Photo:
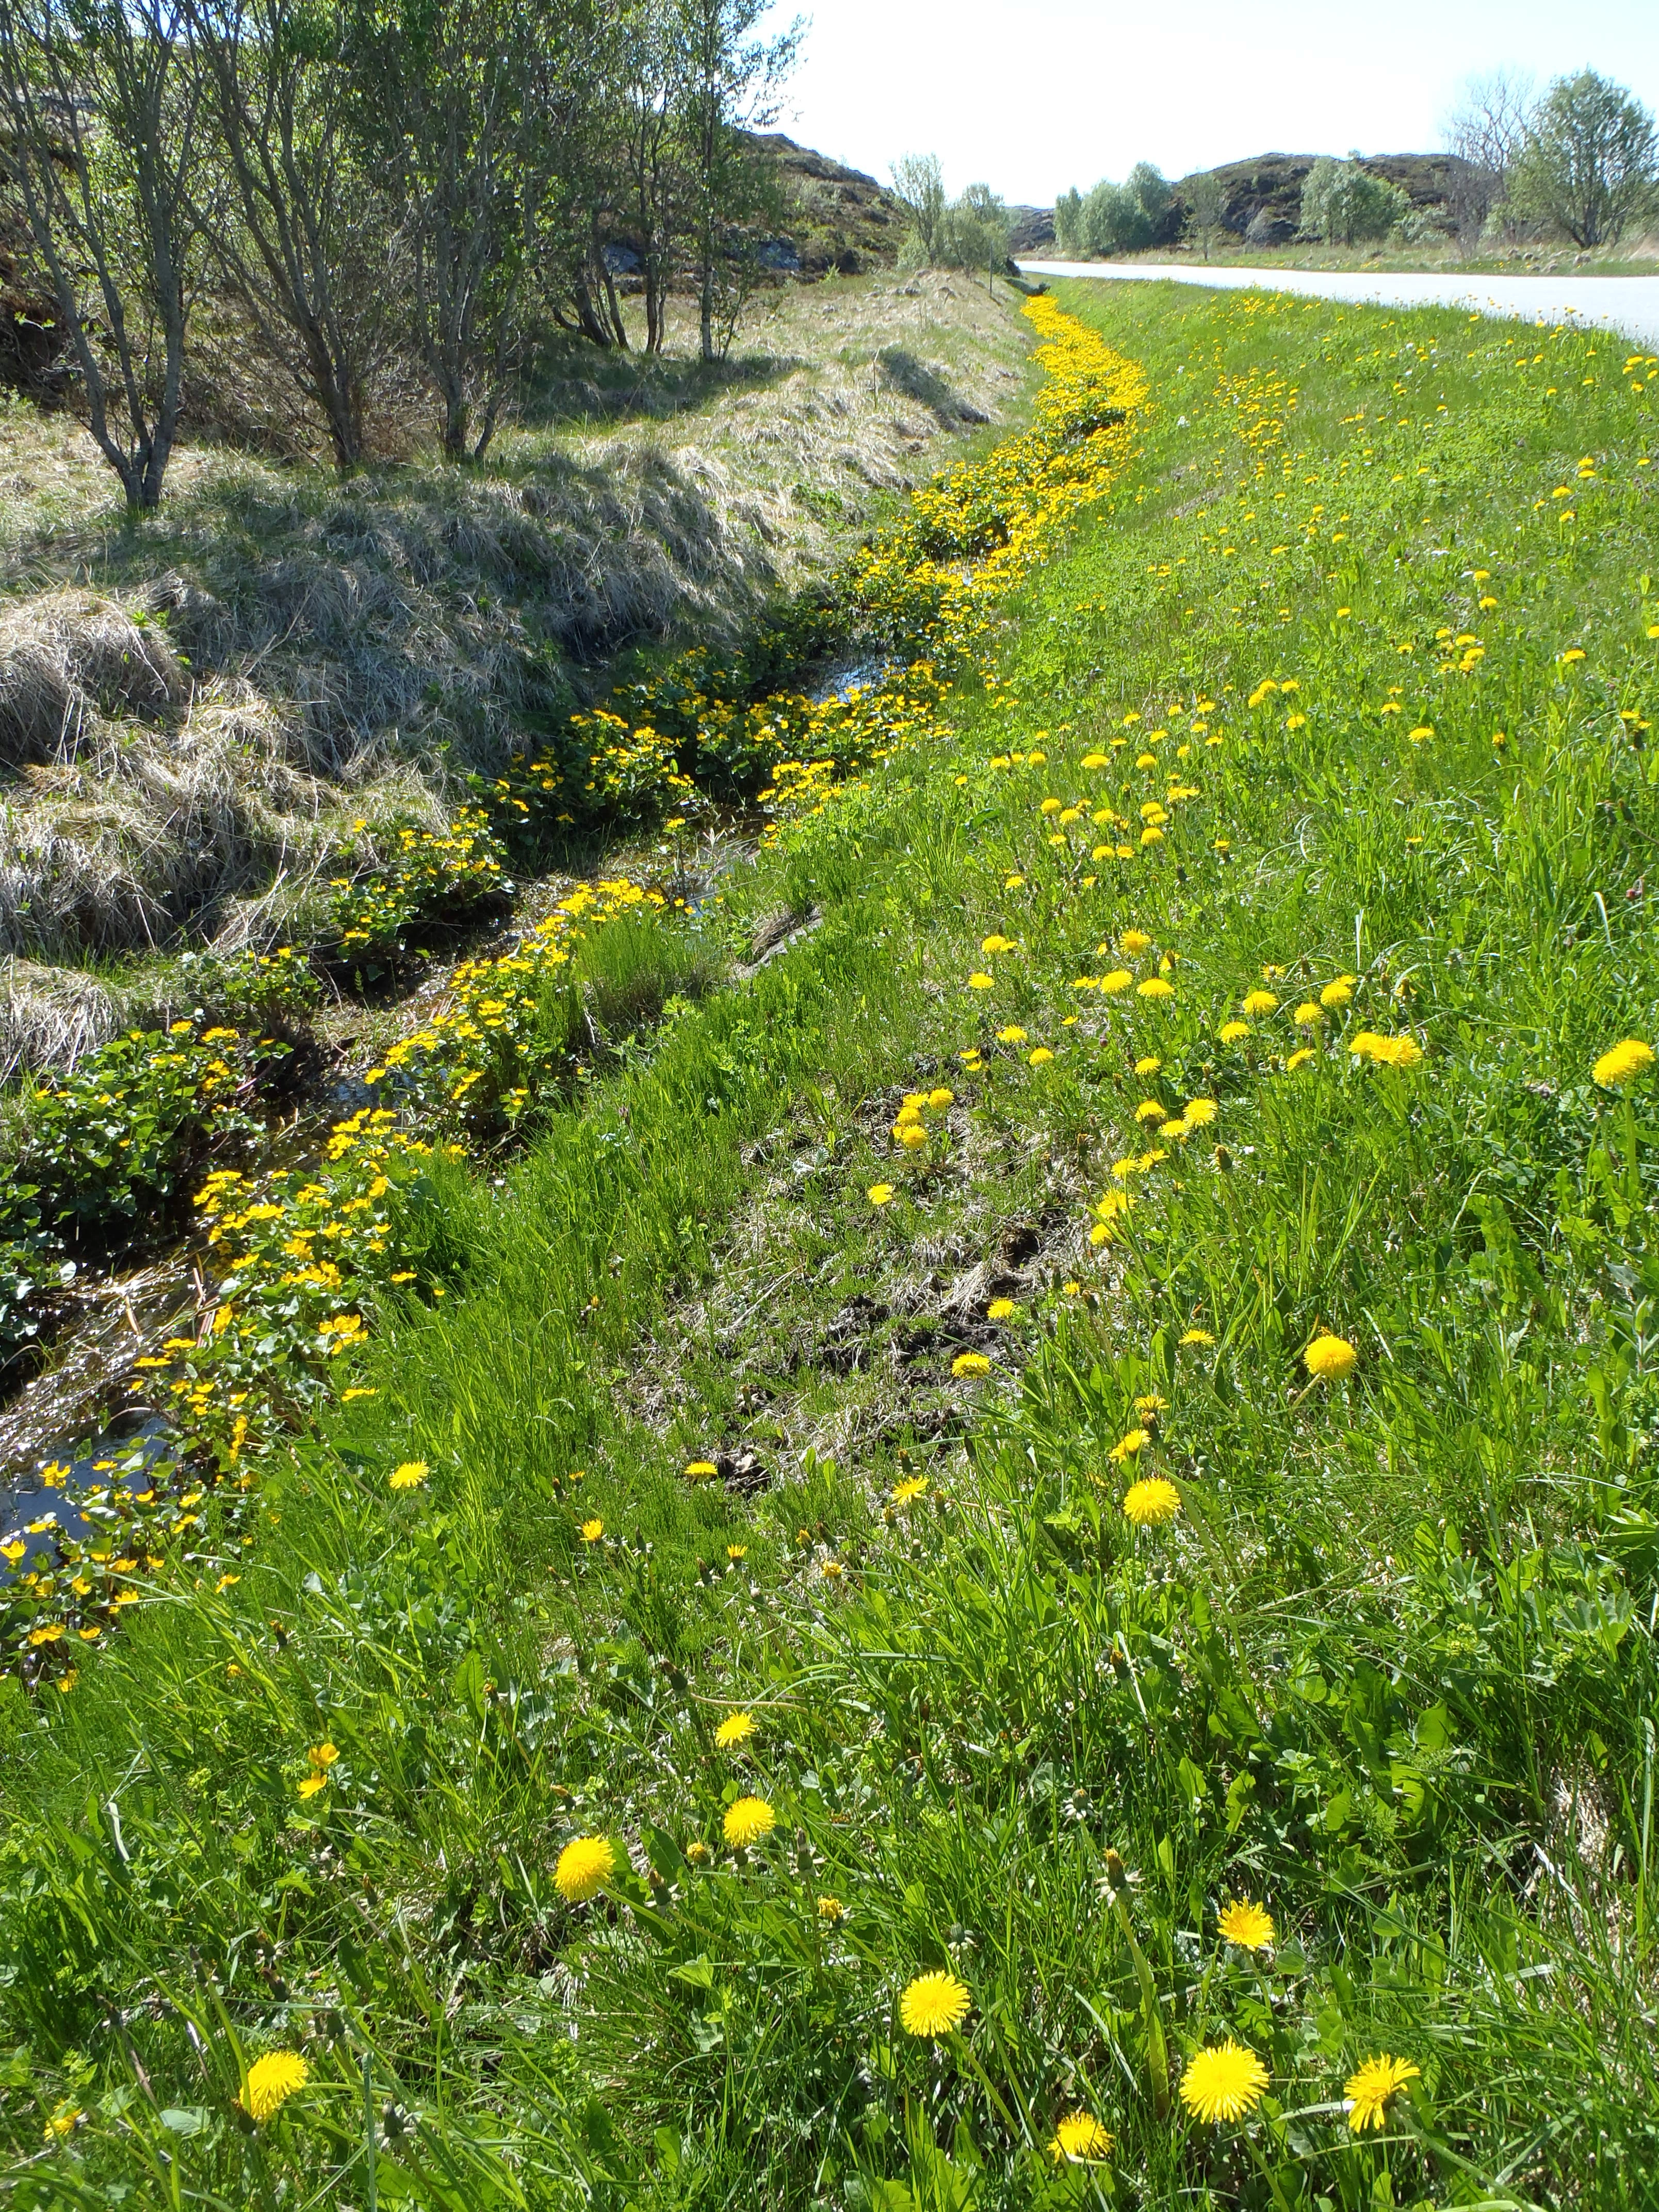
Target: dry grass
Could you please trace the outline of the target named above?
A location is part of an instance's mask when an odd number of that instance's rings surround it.
[[[134,527],[112,501],[112,481],[78,425],[18,403],[4,412],[0,556],[0,951],[55,961],[217,936],[233,943],[274,931],[331,853],[400,813],[438,817],[460,771],[498,766],[528,723],[601,690],[607,662],[635,644],[735,636],[767,602],[838,559],[887,498],[933,471],[952,437],[1004,417],[1019,393],[1025,329],[1006,294],[994,302],[967,280],[933,274],[793,286],[767,297],[744,332],[742,356],[712,374],[691,359],[690,325],[677,325],[665,360],[568,353],[550,364],[483,470],[458,471],[429,458],[338,482],[328,470],[207,446],[179,453],[161,514]]]

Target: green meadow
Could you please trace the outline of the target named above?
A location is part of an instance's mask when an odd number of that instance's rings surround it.
[[[420,1281],[379,1294],[363,1347],[238,1511],[234,1564],[159,1583],[64,1693],[4,1685],[0,1990],[5,2203],[44,2207],[798,2208],[957,2212],[980,2206],[1620,2208],[1654,2201],[1659,1403],[1652,918],[1659,661],[1659,366],[1608,335],[1139,284],[1063,287],[1058,303],[1148,380],[1113,482],[963,650],[941,712],[867,771],[799,805],[697,917],[635,910],[583,955],[619,1018],[611,1046],[517,1152],[433,1160],[401,1218]]]

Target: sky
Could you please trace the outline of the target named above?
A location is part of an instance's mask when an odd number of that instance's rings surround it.
[[[1151,160],[1170,177],[1265,151],[1390,154],[1429,150],[1443,143],[1443,121],[1468,75],[1503,65],[1529,71],[1540,82],[1589,66],[1629,86],[1650,108],[1659,108],[1659,0],[1390,0],[1384,8],[1334,0],[1191,0],[1115,9],[1080,0],[783,0],[770,21],[780,27],[800,12],[810,18],[803,52],[777,124],[794,138],[885,180],[890,162],[907,153],[937,153],[951,190],[983,179],[1011,203],[1050,205],[1058,191],[1125,175],[1138,159]]]

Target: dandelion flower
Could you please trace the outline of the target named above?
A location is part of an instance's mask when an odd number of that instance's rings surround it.
[[[1322,1018],[1322,1009],[1316,1002],[1310,1000],[1298,1005],[1294,1012],[1293,1018],[1297,1026],[1309,1027],[1316,1025]]]
[[[1241,2118],[1255,2109],[1268,2085],[1269,2075],[1260,2057],[1230,2037],[1224,2043],[1200,2050],[1189,2060],[1180,2083],[1180,2096],[1190,2112],[1200,2121],[1218,2123]]]
[[[918,1123],[912,1122],[896,1125],[894,1133],[899,1144],[906,1149],[915,1151],[927,1143],[927,1130]]]
[[[1042,1066],[1053,1060],[1054,1054],[1051,1049],[1042,1047],[1039,1047],[1033,1049],[1028,1056],[1028,1064],[1033,1067]]]
[[[900,2016],[904,2031],[915,2038],[938,2039],[958,2027],[969,2009],[971,2000],[968,1988],[951,1972],[940,1971],[924,1974],[911,1980],[901,1996]]]
[[[1027,1033],[1024,1028],[1016,1024],[1008,1024],[999,1030],[996,1034],[999,1042],[1009,1044],[1018,1044],[1026,1042]]]
[[[47,2143],[67,2137],[84,2118],[83,2109],[71,2103],[64,2103],[58,2107],[45,2123],[44,2136]]]
[[[595,1516],[584,1521],[580,1525],[580,1534],[584,1545],[596,1545],[603,1537],[605,1525],[601,1517]]]
[[[310,2074],[307,2062],[295,2052],[279,2051],[267,2053],[254,2061],[249,2069],[241,2104],[251,2118],[262,2126],[275,2116],[285,2101],[304,2086]]]
[[[1128,1431],[1111,1448],[1109,1457],[1114,1463],[1121,1465],[1127,1460],[1136,1455],[1150,1440],[1148,1431],[1140,1426]]]
[[[715,1743],[720,1749],[731,1749],[743,1745],[753,1738],[757,1732],[757,1725],[751,1715],[746,1712],[735,1712],[720,1723],[715,1733]]]
[[[885,1206],[894,1196],[894,1186],[886,1182],[878,1182],[868,1188],[866,1195],[870,1202],[876,1206]]]
[[[1211,1332],[1195,1327],[1188,1329],[1178,1340],[1181,1346],[1213,1346],[1215,1340]]]
[[[988,1318],[994,1322],[1003,1322],[1014,1317],[1018,1311],[1016,1302],[1006,1297],[992,1300],[988,1308]]]
[[[1138,1077],[1147,1077],[1159,1073],[1163,1064],[1160,1057],[1157,1055],[1147,1055],[1135,1060],[1133,1071]]]
[[[726,1547],[727,1559],[734,1564],[740,1562],[747,1557],[747,1546],[740,1544],[732,1544]]]
[[[562,1850],[555,1869],[555,1884],[568,1903],[583,1903],[599,1893],[616,1870],[616,1850],[608,1838],[588,1837],[574,1839]]]
[[[1276,1939],[1273,1920],[1261,1905],[1248,1900],[1233,1900],[1222,1911],[1218,1917],[1218,1931],[1224,1940],[1243,1949],[1256,1950],[1269,1948]]]
[[[1120,948],[1125,956],[1133,957],[1151,948],[1152,940],[1150,935],[1139,930],[1132,929],[1124,933],[1120,939]]]
[[[1241,1011],[1245,1016],[1253,1018],[1268,1015],[1277,1010],[1279,1001],[1273,993],[1261,989],[1251,991],[1243,999]]]
[[[968,988],[978,990],[985,990],[994,988],[994,978],[988,974],[982,971],[975,971],[968,980]]]
[[[1091,2115],[1082,2111],[1065,2116],[1057,2124],[1055,2133],[1047,2148],[1054,2162],[1099,2160],[1109,2157],[1114,2147],[1114,2136]]]
[[[991,1363],[988,1356],[978,1352],[968,1352],[958,1354],[951,1362],[952,1376],[959,1379],[986,1375],[990,1371]]]
[[[1310,1374],[1318,1380],[1333,1381],[1345,1379],[1356,1365],[1357,1353],[1352,1343],[1330,1333],[1321,1333],[1310,1342],[1304,1354],[1304,1364]]]
[[[1286,1073],[1291,1073],[1315,1059],[1316,1055],[1311,1048],[1303,1048],[1289,1056],[1284,1064]]]
[[[1328,1010],[1348,1005],[1352,997],[1353,976],[1344,975],[1334,979],[1322,989],[1320,994],[1320,1004]]]
[[[1137,995],[1146,1000],[1164,1000],[1175,996],[1174,988],[1165,978],[1159,976],[1147,979],[1136,986]]]
[[[428,1463],[423,1461],[412,1461],[401,1464],[393,1470],[389,1478],[389,1486],[394,1490],[402,1490],[421,1486],[428,1480],[430,1470]]]
[[[1383,2053],[1366,2060],[1345,2084],[1345,2094],[1352,2101],[1348,2117],[1350,2130],[1357,2135],[1369,2126],[1380,2129],[1383,2124],[1387,2103],[1409,2080],[1420,2078],[1420,2070],[1413,2063]]]
[[[899,1507],[907,1506],[927,1493],[929,1486],[928,1479],[924,1476],[914,1475],[902,1480],[895,1486],[890,1494],[892,1503]]]
[[[1100,985],[1101,993],[1109,995],[1115,995],[1127,989],[1133,981],[1133,977],[1129,971],[1119,969],[1112,971],[1103,976]]]
[[[1206,1127],[1217,1118],[1218,1109],[1216,1100],[1207,1097],[1198,1097],[1188,1102],[1184,1110],[1184,1118],[1190,1127]]]
[[[751,1796],[739,1798],[726,1809],[722,1827],[726,1843],[734,1849],[745,1849],[757,1843],[773,1831],[776,1825],[776,1814],[771,1805],[762,1798]]]
[[[927,1103],[932,1110],[943,1110],[954,1103],[954,1092],[948,1088],[938,1087],[928,1093]]]
[[[844,1916],[845,1908],[842,1901],[831,1895],[824,1894],[817,1899],[817,1913],[821,1920],[832,1924],[840,1921]]]
[[[699,1839],[694,1840],[686,1846],[685,1856],[689,1863],[696,1867],[708,1864],[713,1856],[709,1845]]]
[[[695,1483],[705,1481],[714,1477],[718,1472],[715,1463],[706,1460],[696,1460],[686,1464],[684,1472],[686,1478]]]
[[[1223,1024],[1218,1033],[1219,1042],[1225,1045],[1231,1045],[1240,1042],[1251,1034],[1249,1024],[1241,1020],[1233,1020]]]
[[[1134,1484],[1126,1494],[1121,1506],[1125,1516],[1134,1527],[1155,1527],[1167,1524],[1178,1516],[1182,1510],[1180,1494],[1173,1484],[1162,1478],[1147,1478]]]
[[[1162,1121],[1168,1118],[1167,1110],[1160,1103],[1153,1100],[1144,1100],[1138,1104],[1135,1113],[1136,1123],[1144,1123],[1152,1121]]]
[[[1595,1064],[1593,1073],[1595,1082],[1603,1087],[1622,1087],[1646,1072],[1655,1062],[1654,1050],[1643,1041],[1628,1037],[1601,1056]]]

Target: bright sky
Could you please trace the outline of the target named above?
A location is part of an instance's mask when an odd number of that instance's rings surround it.
[[[1443,143],[1440,123],[1468,74],[1509,64],[1545,79],[1589,66],[1626,84],[1651,108],[1659,107],[1659,3],[1647,0],[1395,0],[1382,7],[1342,6],[1340,0],[1193,0],[1112,9],[1085,0],[799,0],[811,28],[780,125],[800,141],[884,179],[892,160],[908,152],[937,152],[951,191],[982,179],[1009,201],[1049,205],[1059,190],[1124,175],[1137,159],[1151,159],[1169,176],[1266,151],[1387,153],[1429,150]],[[786,23],[798,9],[785,0],[774,21]]]

